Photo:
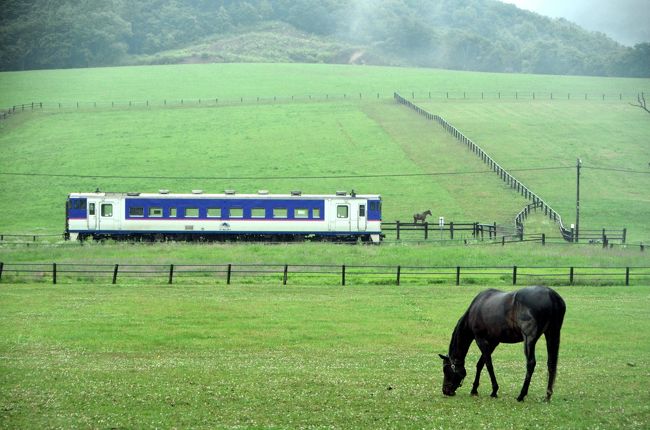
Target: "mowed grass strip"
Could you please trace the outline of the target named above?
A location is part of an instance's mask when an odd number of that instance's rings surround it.
[[[468,395],[478,351],[473,345],[467,360],[468,379],[455,398],[444,398],[441,393],[442,371],[437,353],[446,352],[453,327],[479,287],[276,287],[251,285],[226,287],[149,285],[54,286],[30,285],[1,285],[0,348],[0,426],[4,428],[61,427],[213,427],[462,428],[481,426],[489,428],[596,428],[646,428],[650,416],[648,385],[648,345],[642,335],[650,328],[648,287],[616,288],[557,288],[568,303],[553,403],[544,403],[546,377],[544,340],[537,349],[537,370],[526,402],[515,402],[526,369],[521,345],[500,345],[493,358],[501,389],[499,399],[489,398],[489,378],[485,374],[478,398]]]

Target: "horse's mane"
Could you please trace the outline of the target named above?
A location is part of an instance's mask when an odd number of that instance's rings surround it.
[[[467,323],[469,312],[469,308],[461,317],[458,321],[452,335],[449,347],[449,356],[463,361],[466,355],[473,338],[469,332],[468,334],[468,328]]]

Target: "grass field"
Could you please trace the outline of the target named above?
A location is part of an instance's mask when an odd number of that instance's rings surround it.
[[[46,102],[44,111],[19,115],[0,124],[0,164],[3,172],[24,173],[28,176],[0,176],[0,199],[7,209],[0,214],[1,233],[59,233],[63,223],[63,202],[68,192],[99,189],[113,191],[154,191],[165,188],[181,192],[199,188],[213,193],[232,187],[241,192],[253,192],[260,188],[282,193],[293,189],[326,193],[341,189],[383,194],[386,221],[408,220],[413,213],[429,209],[448,220],[510,224],[525,202],[491,174],[439,175],[415,178],[403,177],[327,179],[323,177],[486,171],[485,166],[433,124],[392,103],[392,91],[416,95],[416,102],[446,117],[547,200],[570,222],[574,216],[574,172],[570,169],[578,156],[584,158],[582,228],[628,227],[630,241],[650,239],[650,229],[644,215],[649,211],[647,161],[650,157],[645,141],[650,123],[640,109],[629,106],[628,99],[650,85],[648,80],[489,74],[392,68],[309,65],[247,65],[223,64],[0,73],[0,103],[7,105],[33,100]],[[591,100],[540,100],[552,93],[593,94]],[[516,173],[516,168],[567,166],[567,170]],[[596,166],[632,169],[642,174],[586,170]],[[97,178],[29,176],[30,173],[92,175]],[[217,98],[232,102],[206,107],[196,101]],[[466,91],[474,100],[446,100],[444,91],[451,91],[453,99]],[[512,100],[513,93],[538,94],[537,100]],[[101,178],[105,175],[138,176],[144,179]],[[509,95],[507,100],[494,99],[500,90]],[[177,108],[163,107],[162,100],[172,100]],[[128,109],[129,100],[139,101],[139,108]],[[481,91],[489,94],[489,100],[475,99]],[[188,179],[150,180],[147,176]],[[277,94],[284,103],[268,103]],[[286,103],[295,94],[302,102]],[[254,97],[261,96],[268,102],[257,104]],[[118,108],[109,108],[112,101],[121,103]],[[308,94],[321,101],[309,103]],[[322,100],[326,93],[337,100]],[[180,107],[179,99],[192,100]],[[149,109],[141,104],[151,99]],[[597,98],[607,93],[606,102]]]
[[[538,364],[529,395],[524,404],[515,402],[526,370],[521,345],[500,345],[494,356],[496,374],[501,387],[499,399],[489,398],[489,380],[485,374],[478,399],[468,395],[478,350],[473,346],[468,357],[468,379],[455,398],[444,398],[441,393],[442,372],[437,353],[446,352],[452,329],[478,288],[429,287],[276,287],[264,286],[196,287],[82,285],[53,287],[46,285],[0,285],[0,355],[0,428],[66,428],[85,427],[130,428],[178,427],[187,428],[273,427],[390,428],[647,428],[650,418],[648,343],[650,296],[646,287],[618,288],[559,287],[568,307],[563,333],[558,378],[552,404],[543,403],[546,374],[544,341],[536,351]]]

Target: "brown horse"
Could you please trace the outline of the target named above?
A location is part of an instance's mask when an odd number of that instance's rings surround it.
[[[414,223],[418,223],[416,222],[421,221],[424,223],[426,221],[426,217],[432,215],[431,211],[429,210],[427,210],[422,213],[418,213],[413,215]]]
[[[491,397],[497,397],[498,386],[494,373],[491,356],[499,343],[513,343],[524,342],[524,350],[527,361],[527,371],[523,386],[517,400],[523,401],[528,392],[530,381],[536,365],[535,352],[536,341],[544,334],[546,341],[548,356],[548,382],[546,400],[550,401],[552,395],[557,366],[560,341],[560,333],[566,308],[565,303],[558,293],[549,288],[541,286],[534,286],[511,292],[503,292],[493,289],[486,290],[477,295],[456,325],[451,339],[448,356],[439,355],[443,361],[443,395],[453,396],[466,375],[464,361],[471,343],[475,341],[482,354],[477,364],[477,370],[471,394],[477,396],[480,376],[483,366],[487,366],[492,385]]]

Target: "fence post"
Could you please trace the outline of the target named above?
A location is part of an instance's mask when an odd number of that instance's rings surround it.
[[[346,285],[345,272],[346,268],[345,265],[342,265],[341,277],[342,275],[341,282],[342,286],[344,286]]]
[[[169,273],[169,278],[168,283],[171,284],[172,284],[173,280],[174,265],[172,264],[170,264]]]
[[[516,285],[517,283],[517,266],[513,266],[513,273],[512,271],[513,279],[513,285]]]
[[[453,221],[449,223],[450,229],[450,239],[453,240],[454,238],[454,225]]]
[[[625,285],[628,286],[629,286],[630,268],[631,267],[626,267],[625,280]]]
[[[623,230],[622,243],[625,244],[626,242],[626,236],[627,230],[625,227]]]
[[[396,282],[397,280],[397,286],[400,286],[401,271],[401,267],[399,264],[397,267],[397,277]]]
[[[459,286],[460,284],[460,280],[461,268],[462,267],[458,266],[456,268],[456,285]]]
[[[230,285],[231,281],[231,274],[232,264],[228,264],[227,269],[227,285]]]
[[[4,263],[2,262],[0,262],[0,280],[1,282],[4,265]]]
[[[574,267],[570,267],[569,280],[570,285],[573,285],[574,283]]]
[[[116,284],[117,276],[118,274],[119,264],[115,264],[115,265],[113,273],[112,284]]]
[[[545,233],[542,233],[542,246],[545,246],[546,238],[546,237]]]
[[[53,263],[52,274],[52,276],[53,284],[57,284],[57,267],[56,263]]]
[[[428,238],[429,229],[428,228],[429,224],[430,223],[426,222],[424,224],[425,229],[424,230],[424,239],[427,240]]]
[[[283,277],[283,285],[285,285],[287,284],[288,270],[288,265],[285,264],[284,266]]]
[[[396,222],[396,229],[397,235],[396,240],[400,240],[400,222],[398,219]]]

